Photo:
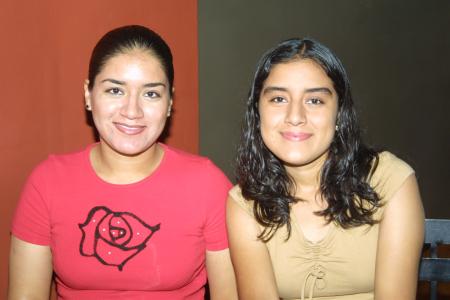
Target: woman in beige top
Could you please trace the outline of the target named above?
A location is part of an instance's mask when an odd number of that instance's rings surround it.
[[[230,191],[227,219],[232,259],[237,277],[240,299],[272,300],[277,299],[375,299],[398,300],[415,298],[418,265],[423,239],[424,215],[414,171],[405,163],[388,152],[377,152],[362,143],[347,75],[340,61],[328,48],[311,39],[293,39],[281,43],[266,53],[259,62],[248,99],[241,142],[239,147],[237,171],[238,185]]]

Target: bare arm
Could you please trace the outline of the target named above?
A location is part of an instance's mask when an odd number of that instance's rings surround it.
[[[238,291],[240,300],[279,300],[275,279],[269,254],[266,245],[256,238],[260,231],[257,222],[238,205],[233,199],[229,197],[227,205],[227,224],[230,246],[231,256],[237,280]]]
[[[9,261],[9,281],[8,300],[48,300],[50,296],[50,292],[52,277],[52,255],[49,247],[32,244],[21,240],[11,235],[11,245]]]
[[[208,277],[208,284],[209,284],[211,300],[238,300],[235,279],[233,268],[230,257],[229,251],[227,248],[226,250],[216,251],[207,251],[206,256],[206,265]]]
[[[386,205],[383,217],[380,224],[375,279],[375,300],[382,300],[396,299],[401,300],[415,300],[418,276],[418,266],[422,248],[424,235],[424,213],[422,204],[416,179],[414,175],[410,175],[399,189]]]

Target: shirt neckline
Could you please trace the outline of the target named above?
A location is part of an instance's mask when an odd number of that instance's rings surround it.
[[[111,187],[118,188],[127,188],[142,185],[158,176],[165,167],[167,163],[168,156],[170,156],[170,150],[168,146],[162,143],[157,144],[162,147],[163,152],[163,156],[159,164],[152,173],[140,180],[135,182],[123,184],[116,184],[108,182],[103,179],[99,176],[97,174],[94,169],[90,160],[90,154],[92,150],[95,146],[99,144],[98,142],[89,145],[85,150],[84,155],[83,153],[84,158],[83,160],[88,170],[88,174],[92,179],[98,183]]]
[[[336,225],[332,222],[330,223],[327,231],[323,238],[317,241],[312,241],[306,238],[306,237],[300,225],[297,221],[296,217],[292,210],[291,211],[290,213],[291,223],[293,223],[294,230],[297,232],[300,237],[304,242],[306,244],[312,247],[320,247],[325,245],[331,239],[334,234],[336,230]]]

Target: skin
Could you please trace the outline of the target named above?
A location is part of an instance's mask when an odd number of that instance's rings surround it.
[[[337,96],[332,83],[323,70],[310,60],[296,60],[292,62],[274,65],[264,84],[259,101],[259,112],[261,120],[261,135],[266,146],[281,160],[294,171],[300,167],[302,172],[305,168],[320,168],[324,161],[335,132],[337,109]]]
[[[52,267],[52,255],[49,247],[29,243],[12,236],[9,261],[9,280],[8,299],[13,300],[48,300],[50,296],[50,292],[53,268]]]
[[[312,60],[296,60],[274,66],[264,84],[259,101],[259,111],[261,123],[261,134],[266,145],[284,164],[287,171],[296,182],[297,188],[293,193],[304,201],[297,202],[292,208],[294,215],[306,238],[314,243],[323,239],[329,230],[329,226],[323,217],[315,215],[314,211],[322,210],[327,207],[326,201],[320,197],[319,189],[320,181],[320,171],[325,161],[335,130],[338,106],[337,95],[331,81],[323,70]],[[415,176],[411,175],[404,183],[384,208],[384,213],[379,229],[375,283],[375,300],[390,299],[409,300],[415,299],[419,258],[423,242],[423,227],[424,213]],[[272,300],[279,299],[275,278],[268,250],[265,244],[256,237],[261,233],[260,224],[230,197],[227,204],[227,218],[231,255],[236,274],[239,295],[239,299]]]
[[[158,59],[149,53],[138,49],[111,57],[96,77],[92,90],[88,89],[89,81],[85,81],[85,101],[88,109],[92,111],[93,118],[100,137],[100,142],[90,153],[91,163],[98,176],[109,183],[126,184],[139,181],[150,175],[158,166],[164,154],[162,148],[157,144],[157,140],[164,128],[172,103],[167,77]],[[9,299],[49,299],[49,295],[52,277],[52,258],[50,247],[31,244],[12,236],[10,263]],[[237,299],[237,295],[234,276],[229,253],[228,249],[220,251],[206,251],[206,264],[212,299],[217,300]]]
[[[88,81],[85,82],[85,100],[87,107],[92,110],[93,119],[100,136],[100,144],[91,151],[91,162],[97,174],[105,180],[112,183],[121,184],[136,182],[148,176],[159,164],[164,153],[156,142],[164,127],[172,102],[170,97],[168,80],[158,60],[154,56],[142,51],[135,50],[129,53],[116,55],[109,60],[96,78],[91,92],[88,88]]]

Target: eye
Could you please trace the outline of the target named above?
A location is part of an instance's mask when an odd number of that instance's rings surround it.
[[[114,88],[107,89],[106,92],[113,95],[123,95],[123,92],[121,91],[122,90],[116,87],[112,87]]]
[[[156,98],[160,97],[160,94],[154,91],[148,91],[150,92],[146,92],[144,95],[145,97],[152,98]]]
[[[285,98],[277,96],[278,97],[275,97],[271,99],[270,98],[270,102],[277,103],[283,103],[288,101]]]
[[[306,101],[307,104],[311,104],[316,105],[323,104],[323,101],[318,98],[311,98]]]

